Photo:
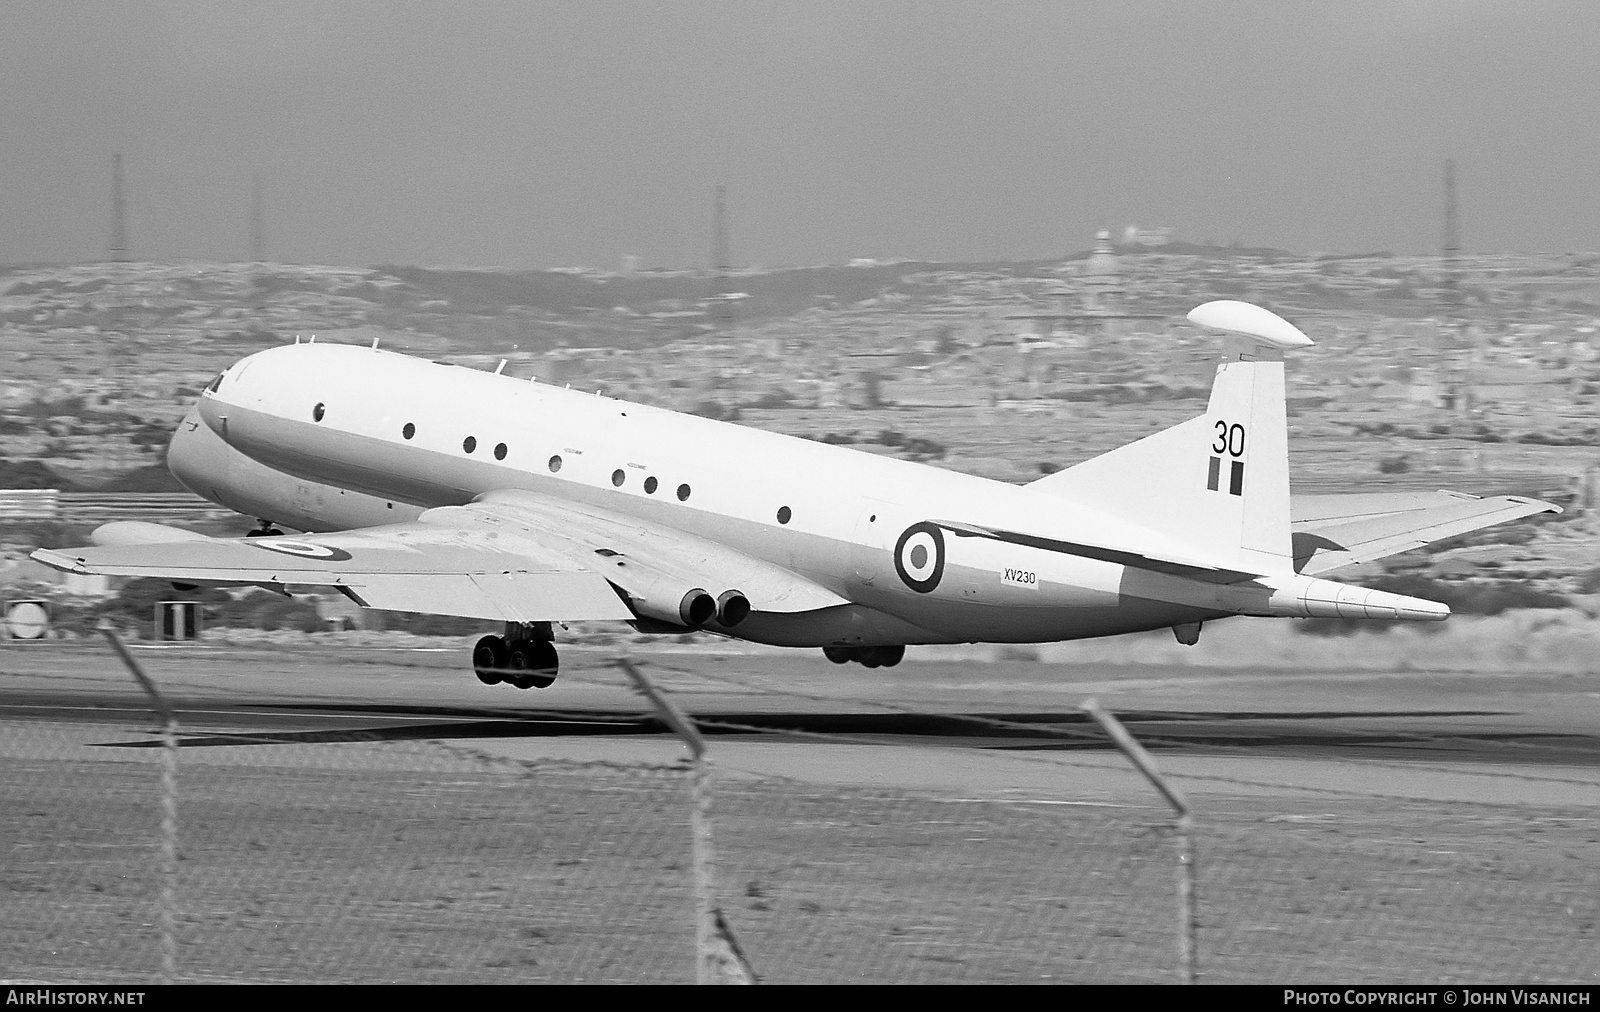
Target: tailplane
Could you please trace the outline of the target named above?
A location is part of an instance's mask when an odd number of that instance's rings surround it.
[[[1223,568],[1264,575],[1293,573],[1283,352],[1313,343],[1291,324],[1262,307],[1226,300],[1206,303],[1187,314],[1193,324],[1228,335],[1205,414],[1032,483],[1030,488],[1097,508],[1183,542]]]

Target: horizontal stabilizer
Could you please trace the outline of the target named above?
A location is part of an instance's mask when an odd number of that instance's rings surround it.
[[[1444,490],[1433,492],[1412,492],[1294,496],[1291,507],[1291,526],[1296,572],[1309,576],[1405,552],[1438,541],[1493,525],[1544,512],[1561,513],[1561,507],[1545,501],[1519,496],[1480,497]]]

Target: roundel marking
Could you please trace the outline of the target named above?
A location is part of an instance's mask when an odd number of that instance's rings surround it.
[[[348,561],[353,557],[342,549],[278,537],[252,539],[247,543],[255,547],[297,557],[330,561]]]
[[[928,593],[936,589],[942,579],[945,557],[945,544],[942,528],[930,522],[919,522],[907,528],[899,537],[894,550],[895,569],[901,580],[915,592]]]

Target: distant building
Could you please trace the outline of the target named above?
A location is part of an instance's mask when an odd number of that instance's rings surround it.
[[[1173,229],[1169,228],[1141,229],[1136,225],[1128,225],[1124,231],[1122,241],[1124,246],[1135,246],[1158,247],[1168,245],[1172,240]]]
[[[1084,312],[1090,314],[1120,314],[1124,308],[1126,292],[1120,277],[1118,259],[1114,251],[1109,230],[1101,228],[1097,233],[1095,249],[1088,259],[1081,280]]]

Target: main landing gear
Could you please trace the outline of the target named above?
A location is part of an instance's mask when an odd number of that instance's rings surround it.
[[[868,668],[895,667],[903,658],[906,648],[902,645],[895,646],[853,647],[830,646],[823,648],[824,655],[832,662],[840,665],[853,661]]]
[[[247,538],[266,537],[274,537],[283,536],[285,532],[274,526],[272,522],[266,519],[259,519],[260,527],[251,530],[245,535]]]
[[[534,623],[507,623],[505,636],[487,635],[478,640],[473,651],[473,666],[477,678],[487,686],[507,682],[519,689],[546,688],[555,682],[558,672],[558,655],[552,641],[553,635],[550,622]]]

